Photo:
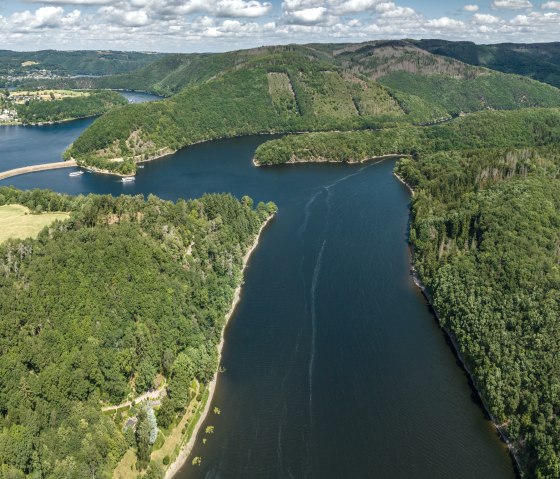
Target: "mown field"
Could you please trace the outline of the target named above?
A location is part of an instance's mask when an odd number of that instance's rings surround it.
[[[35,238],[44,227],[51,224],[58,219],[63,220],[70,216],[66,213],[54,213],[32,214],[27,207],[19,205],[6,205],[0,207],[0,243],[10,239],[18,239]]]

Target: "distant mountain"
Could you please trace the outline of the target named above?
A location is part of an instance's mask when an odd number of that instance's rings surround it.
[[[471,65],[482,66],[506,73],[513,73],[523,75],[555,86],[560,88],[560,42],[536,44],[513,44],[509,43],[489,45],[480,45],[470,42],[453,42],[441,40],[420,40],[410,42],[419,48],[435,54],[456,59]]]
[[[35,77],[40,78],[41,74],[48,78],[54,76],[61,76],[65,77],[82,75],[93,76],[112,75],[132,71],[153,62],[165,55],[157,53],[123,52],[113,51],[64,51],[48,50],[33,52],[19,52],[4,50],[0,50],[0,78],[22,79]]]

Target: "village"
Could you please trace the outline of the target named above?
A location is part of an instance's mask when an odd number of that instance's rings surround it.
[[[26,90],[18,91],[5,89],[0,94],[0,125],[12,125],[22,123],[18,113],[18,106],[28,106],[31,102],[36,101],[44,102],[60,100],[66,98],[71,98],[89,96],[88,92],[65,90]]]

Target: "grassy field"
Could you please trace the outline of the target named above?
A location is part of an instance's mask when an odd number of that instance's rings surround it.
[[[137,460],[136,455],[133,449],[129,449],[124,455],[115,468],[112,477],[114,479],[132,479],[137,477],[138,473],[136,466],[136,462]]]
[[[36,237],[43,228],[58,219],[65,219],[70,216],[66,213],[56,213],[30,214],[29,208],[19,205],[8,205],[4,206],[0,206],[0,243],[10,239],[23,239],[31,237]]]
[[[15,103],[22,104],[31,97],[38,100],[47,101],[60,100],[66,98],[73,98],[89,96],[91,92],[67,90],[22,90],[20,91],[13,91],[10,96],[10,97]]]
[[[298,113],[295,97],[289,77],[286,73],[269,72],[268,74],[269,92],[274,106],[278,114],[286,116],[297,115]]]

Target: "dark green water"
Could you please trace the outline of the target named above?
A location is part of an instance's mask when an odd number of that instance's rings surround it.
[[[511,479],[515,477],[509,456],[473,396],[469,382],[423,298],[409,276],[410,259],[406,242],[409,193],[392,175],[393,161],[356,166],[327,164],[256,168],[251,165],[252,152],[265,137],[250,137],[196,145],[168,158],[147,164],[134,183],[124,185],[112,177],[88,174],[69,179],[67,169],[31,174],[3,181],[21,188],[46,187],[67,193],[155,194],[168,199],[196,197],[206,192],[230,192],[238,196],[248,194],[256,200],[274,200],[280,208],[277,216],[266,229],[248,267],[241,301],[228,327],[217,389],[212,406],[221,408],[221,415],[210,414],[204,425],[214,425],[215,431],[204,446],[199,439],[193,454],[202,458],[202,466],[185,465],[177,478],[252,478]],[[41,150],[30,152],[26,162],[34,163]]]

